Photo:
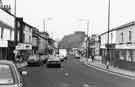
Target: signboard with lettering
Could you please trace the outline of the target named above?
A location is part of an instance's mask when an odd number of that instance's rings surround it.
[[[16,46],[16,50],[32,50],[32,45],[30,44],[26,44],[20,43]]]

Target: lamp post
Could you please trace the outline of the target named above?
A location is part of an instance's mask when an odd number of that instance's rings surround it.
[[[87,52],[86,50],[87,55],[86,55],[88,59],[89,57],[89,19],[80,19],[80,21],[86,21],[87,23],[87,37],[86,44]]]
[[[49,20],[53,20],[52,19],[51,17],[46,18],[48,19],[43,19],[43,26],[44,32],[47,32],[47,23],[45,23]],[[49,37],[47,37],[47,50],[49,47]],[[48,51],[48,53],[49,53],[49,52]]]
[[[15,35],[14,37],[15,43],[15,47],[17,44],[17,30],[16,17],[16,0],[14,0],[14,18],[15,16],[14,22],[14,26],[15,32],[14,30],[15,34],[14,32]]]
[[[14,0],[14,61],[16,60],[17,50],[16,52],[17,39],[17,29],[16,16],[16,0]]]

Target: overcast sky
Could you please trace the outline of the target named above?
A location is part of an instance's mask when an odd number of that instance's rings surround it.
[[[46,27],[46,29],[53,38],[59,38],[63,37],[63,36],[74,32],[79,30],[87,32],[86,31],[86,21],[81,21],[78,19],[89,19],[90,23],[89,30],[89,35],[93,34],[91,33],[96,33],[100,34],[106,31],[107,29],[107,14],[108,0],[17,0],[17,16],[22,17],[23,17],[25,21],[34,26],[39,28],[40,31],[43,31],[43,19],[45,19]],[[135,0],[111,0],[111,28],[113,28],[131,21],[135,20],[135,10],[134,12],[135,4],[134,6]],[[15,0],[10,0],[10,3],[12,2],[13,3],[14,1]],[[51,18],[51,20],[48,20],[48,18]],[[13,4],[12,5],[12,10],[13,8]],[[2,1],[7,1],[5,0],[4,0]]]

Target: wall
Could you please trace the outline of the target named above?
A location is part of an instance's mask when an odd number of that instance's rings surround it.
[[[135,37],[134,39],[135,35],[135,25],[131,25],[133,26],[126,27],[117,31],[117,42],[119,43],[125,43],[129,42],[129,31],[133,32],[132,33],[132,41],[130,42],[135,42]],[[122,42],[121,41],[121,32],[123,32],[123,37],[124,41]]]
[[[13,41],[14,39],[14,17],[6,12],[0,9],[0,40],[5,40],[5,41],[9,40]]]
[[[26,24],[25,23],[23,34],[24,32],[24,43],[28,43],[32,44],[32,28]]]
[[[110,32],[109,33],[109,42],[110,44],[114,44],[118,42],[117,41],[116,38],[117,40],[116,35],[116,31],[115,30]],[[108,33],[106,33],[100,36],[101,40],[101,47],[105,48],[105,44],[107,44],[108,37]]]

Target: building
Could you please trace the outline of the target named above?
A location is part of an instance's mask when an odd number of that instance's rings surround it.
[[[28,57],[32,52],[32,32],[34,28],[34,27],[30,25],[23,21],[23,18],[20,18],[16,17],[16,30],[14,35],[15,41],[15,46],[16,44],[15,48],[17,48],[15,50],[19,52],[19,54],[23,56],[23,58],[27,59]]]
[[[116,42],[117,46],[116,44],[116,49],[120,50],[119,51],[119,56],[120,60],[124,60],[130,62],[135,62],[135,37],[134,39],[135,35],[135,21],[128,23],[117,28],[118,29],[116,35],[117,39],[116,40],[117,44]]]
[[[33,53],[37,53],[38,51],[40,38],[39,31],[37,28],[33,28],[32,33],[32,45]]]
[[[100,45],[98,35],[94,34],[92,34],[89,42],[90,54],[92,56],[99,56],[100,49],[99,51],[100,48]]]
[[[14,47],[15,46],[14,43],[14,35],[15,31],[14,24],[15,16],[7,12],[2,9],[0,9],[0,59],[13,59],[14,55],[13,53]]]
[[[134,39],[135,35],[135,23],[134,21],[129,23],[128,23],[115,28],[109,31],[109,51],[111,64],[115,65],[117,63],[118,65],[118,61],[121,61],[125,63],[135,62],[135,37]],[[99,36],[101,44],[100,45],[100,53],[102,57],[103,63],[106,59],[107,51],[106,45],[107,47],[107,38],[108,32],[105,32],[100,35]]]
[[[39,43],[38,52],[41,54],[49,54],[47,53],[48,51],[48,47],[49,41],[48,43],[49,35],[47,32],[39,32],[40,37],[39,38]]]

